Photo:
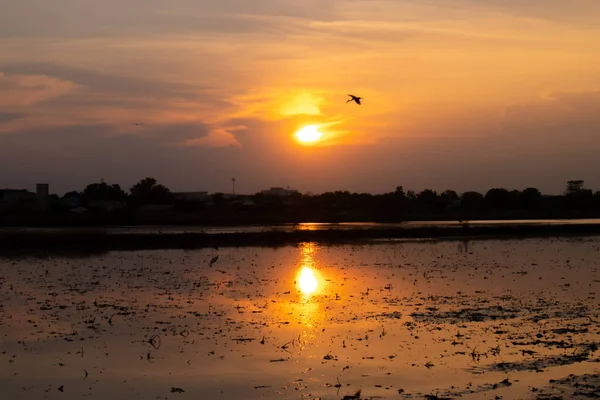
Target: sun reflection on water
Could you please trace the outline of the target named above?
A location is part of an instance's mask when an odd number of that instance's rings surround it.
[[[315,268],[315,262],[312,254],[315,252],[315,244],[311,243],[304,243],[301,248],[302,256],[300,263],[300,268],[297,273],[296,278],[296,282],[297,288],[304,298],[306,300],[310,299],[322,286],[322,280],[320,276],[320,272]]]
[[[308,267],[303,267],[300,272],[298,280],[299,289],[305,296],[309,296],[313,294],[316,290],[318,286],[318,281],[314,274],[313,270]]]
[[[300,296],[300,301],[297,305],[296,312],[298,313],[299,321],[309,330],[302,333],[308,342],[314,339],[314,332],[311,331],[318,325],[318,321],[322,319],[322,314],[320,299],[317,295],[323,293],[324,280],[321,273],[317,267],[313,256],[316,250],[316,245],[313,243],[304,243],[301,247],[301,256],[299,268],[296,273],[296,286]]]

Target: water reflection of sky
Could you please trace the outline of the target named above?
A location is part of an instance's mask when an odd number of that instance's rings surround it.
[[[500,362],[529,366],[533,360],[557,377],[593,371],[591,363],[572,363],[558,368],[544,364],[547,355],[569,363],[569,353],[583,354],[586,344],[597,340],[599,326],[590,325],[590,318],[596,319],[600,239],[573,240],[481,241],[467,252],[456,249],[456,243],[406,243],[390,245],[324,247],[311,243],[276,249],[239,248],[219,250],[219,261],[209,266],[215,250],[115,252],[85,260],[62,259],[0,259],[0,386],[7,399],[64,398],[127,399],[170,398],[170,387],[182,387],[190,398],[240,399],[315,398],[339,399],[362,388],[364,397],[398,398],[398,388],[418,399],[437,391],[444,396],[452,385],[463,398],[513,398],[547,384],[547,374],[510,370],[510,393],[503,389],[481,392],[483,385],[501,383],[508,373],[492,369]],[[566,338],[555,329],[575,329],[567,335],[573,349],[548,348],[536,343],[558,343]],[[469,348],[485,353],[498,346],[503,350],[499,357],[489,353],[476,364],[469,357]],[[159,334],[162,345],[155,349],[147,340]],[[520,348],[513,344],[515,337],[531,345]],[[535,355],[521,354],[521,349],[536,351]],[[339,395],[335,385],[343,382]]]

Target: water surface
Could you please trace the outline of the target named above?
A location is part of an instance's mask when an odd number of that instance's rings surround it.
[[[244,233],[277,231],[288,232],[299,230],[336,230],[359,229],[382,229],[405,228],[434,227],[455,227],[463,225],[461,221],[445,220],[438,221],[411,221],[395,223],[360,222],[320,223],[311,222],[292,224],[270,224],[227,226],[202,226],[198,225],[182,226],[151,226],[147,225],[141,226],[116,226],[104,228],[95,227],[84,229],[92,231],[101,231],[111,234],[166,234],[199,233],[215,234],[226,233]],[[536,225],[577,225],[600,224],[600,219],[533,219],[511,220],[477,220],[469,221],[469,225],[474,226]],[[83,228],[53,227],[46,228],[36,227],[1,227],[0,232],[62,232],[72,230],[79,231]]]
[[[6,399],[273,399],[341,399],[361,391],[360,398],[465,398],[540,399],[598,390],[600,324],[598,291],[600,284],[600,239],[596,238],[452,242],[410,242],[348,246],[319,247],[309,242],[296,247],[114,252],[88,258],[36,258],[0,259],[0,386]],[[579,385],[585,379],[589,388]]]

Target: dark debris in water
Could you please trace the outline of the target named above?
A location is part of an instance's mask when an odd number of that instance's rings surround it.
[[[564,400],[577,398],[578,399],[600,399],[600,373],[592,374],[576,375],[572,374],[564,378],[558,379],[550,379],[547,386],[536,390],[536,400]]]
[[[597,253],[600,243],[592,242],[586,261],[577,270],[575,257],[551,253],[554,258],[543,259],[554,247],[544,242],[533,246],[513,241],[511,245],[493,244],[501,250],[454,254],[446,244],[410,244],[313,248],[312,266],[324,274],[328,287],[307,301],[297,290],[294,273],[302,265],[296,248],[274,250],[221,248],[219,257],[213,251],[160,251],[107,254],[88,259],[0,259],[0,362],[10,374],[25,376],[38,362],[76,380],[62,380],[71,395],[85,385],[91,396],[102,390],[112,366],[133,365],[147,383],[157,376],[175,378],[186,390],[171,386],[171,393],[203,397],[206,382],[197,371],[242,371],[219,376],[223,392],[236,385],[266,399],[293,394],[305,398],[356,400],[391,398],[437,400],[479,395],[491,399],[509,390],[530,395],[538,399],[583,397],[592,398],[599,395],[597,374],[573,376],[526,388],[520,379],[522,373],[559,370],[561,366],[577,364],[584,367],[598,362],[599,319],[594,281],[577,277],[580,272],[597,278]],[[428,391],[413,390],[403,376],[409,368],[411,373],[427,377]],[[451,387],[436,387],[436,377],[451,373],[458,379]],[[123,393],[138,385],[127,375],[117,382]],[[51,392],[57,391],[54,381],[45,386]],[[27,391],[40,390],[28,381]],[[47,354],[58,354],[55,360],[46,360]],[[236,398],[233,394],[223,394],[224,399]],[[0,371],[0,379],[11,376]],[[219,270],[210,267],[218,261]]]

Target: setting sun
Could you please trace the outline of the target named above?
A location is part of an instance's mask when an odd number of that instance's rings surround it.
[[[295,135],[298,141],[302,143],[307,143],[305,144],[313,143],[317,141],[322,137],[322,133],[318,129],[320,128],[315,125],[308,125],[299,130]]]

